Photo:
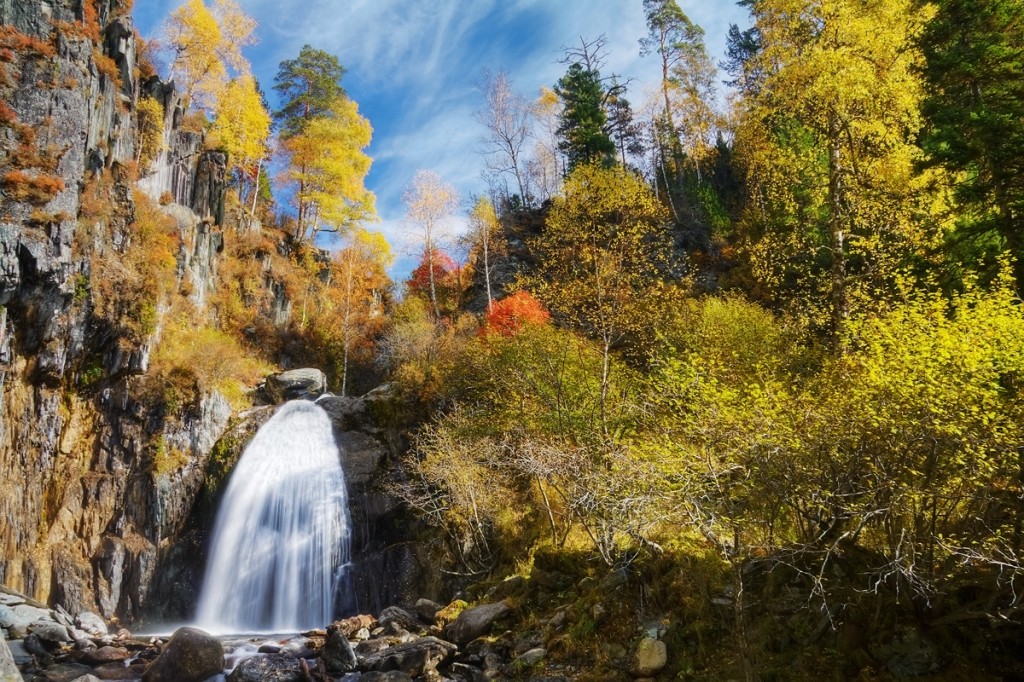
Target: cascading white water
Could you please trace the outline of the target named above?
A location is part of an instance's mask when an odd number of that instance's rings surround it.
[[[291,632],[323,627],[331,621],[338,592],[342,589],[349,559],[350,531],[346,487],[330,419],[325,411],[310,401],[289,401],[260,429],[245,450],[232,473],[217,516],[206,573],[198,607],[197,626],[214,633]]]

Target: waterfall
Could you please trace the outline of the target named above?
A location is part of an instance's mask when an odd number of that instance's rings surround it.
[[[348,566],[350,533],[346,487],[331,422],[326,412],[312,402],[297,400],[286,403],[256,434],[233,470],[218,513],[197,614],[197,626],[214,633],[291,632],[323,627],[331,621]]]

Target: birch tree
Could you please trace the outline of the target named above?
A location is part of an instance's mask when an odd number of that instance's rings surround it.
[[[452,215],[458,207],[460,198],[456,189],[443,181],[437,173],[427,170],[420,170],[416,174],[403,196],[408,224],[418,231],[423,248],[423,259],[427,266],[431,306],[436,320],[440,318],[434,260],[439,248],[439,241],[443,238],[445,230]]]

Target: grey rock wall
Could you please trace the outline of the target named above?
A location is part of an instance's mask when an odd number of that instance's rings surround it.
[[[125,342],[91,315],[91,258],[112,256],[122,250],[134,212],[132,189],[124,168],[135,156],[135,107],[142,85],[135,81],[136,50],[133,26],[118,0],[98,2],[102,33],[98,45],[83,36],[56,34],[52,22],[81,20],[79,0],[0,0],[0,22],[52,44],[56,55],[46,58],[20,54],[8,65],[9,85],[0,85],[0,99],[17,115],[17,124],[31,130],[37,150],[50,150],[59,157],[52,169],[27,168],[27,173],[58,176],[64,187],[49,201],[22,201],[9,191],[0,191],[0,520],[0,581],[43,602],[58,603],[73,611],[94,610],[130,623],[153,609],[153,582],[166,568],[170,547],[184,527],[203,483],[211,449],[226,427],[231,409],[221,395],[208,394],[170,415],[145,393],[152,390],[137,376],[146,371],[155,337],[139,345]],[[165,136],[175,140],[172,159],[156,174],[178,200],[182,248],[178,277],[189,278],[200,310],[214,282],[222,235],[213,225],[222,215],[225,158],[201,150],[201,139],[168,126]],[[105,170],[116,181],[110,216],[97,224],[79,225],[80,195],[85,184]],[[0,125],[0,174],[16,166],[12,153],[24,142],[25,132],[16,126]],[[103,53],[117,65],[121,82],[102,74],[93,55]],[[173,88],[150,82],[148,91],[174,101]],[[85,377],[96,373],[108,379],[92,388]],[[173,106],[167,123],[175,123]]]

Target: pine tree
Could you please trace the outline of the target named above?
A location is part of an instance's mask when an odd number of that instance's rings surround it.
[[[558,82],[554,89],[563,103],[559,126],[556,132],[560,136],[559,148],[566,156],[567,168],[570,172],[579,165],[598,161],[607,163],[617,151],[607,131],[608,119],[605,109],[605,92],[599,71],[587,68],[581,63],[577,62],[570,65],[567,72]]]
[[[1024,287],[1024,5],[1017,0],[938,0],[938,12],[926,28],[920,41],[926,58],[925,74],[929,95],[923,105],[928,124],[924,141],[931,163],[941,165],[957,174],[956,196],[967,215],[960,237],[983,240],[994,233],[1015,258],[1014,273],[1018,288]]]
[[[328,113],[338,97],[345,95],[341,82],[346,70],[339,62],[337,57],[307,44],[303,46],[297,58],[281,62],[275,80],[274,89],[278,92],[283,104],[273,117],[280,127],[282,136],[286,138],[300,132],[307,122],[316,117]]]

